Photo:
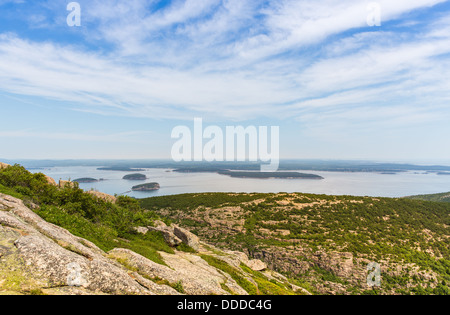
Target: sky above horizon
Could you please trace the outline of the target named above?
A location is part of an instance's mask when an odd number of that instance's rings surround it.
[[[177,0],[77,1],[81,8],[81,26],[70,27],[67,23],[69,1],[55,0],[48,1],[0,0],[0,159],[145,159],[170,158],[172,145],[171,132],[178,125],[193,127],[194,118],[202,118],[205,126],[280,126],[280,157],[286,159],[362,159],[390,161],[438,161],[450,165],[450,2],[441,0],[411,0],[383,1],[327,0],[323,1],[301,0]],[[380,8],[380,25],[370,25],[371,17],[378,17],[376,8]]]

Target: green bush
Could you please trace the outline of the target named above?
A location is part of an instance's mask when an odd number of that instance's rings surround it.
[[[154,212],[145,210],[141,208],[138,201],[129,197],[118,197],[116,204],[104,201],[80,189],[75,182],[72,188],[69,184],[61,189],[48,183],[44,174],[32,174],[19,164],[8,168],[0,170],[0,192],[8,194],[21,199],[27,198],[39,206],[34,211],[44,219],[49,222],[65,228],[73,234],[86,239],[92,242],[105,251],[118,247],[128,248],[158,263],[164,263],[157,252],[162,251],[173,253],[173,249],[166,244],[161,234],[149,232],[146,236],[134,233],[134,227],[152,225],[154,219],[160,218]]]

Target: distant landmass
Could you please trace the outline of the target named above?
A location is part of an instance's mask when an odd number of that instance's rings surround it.
[[[185,173],[217,173],[221,175],[227,175],[236,178],[259,178],[264,179],[273,178],[296,179],[324,179],[323,177],[318,175],[312,174],[308,174],[296,172],[265,172],[228,170],[220,168],[214,167],[190,167],[188,168],[183,168],[175,169],[174,172]]]
[[[99,180],[98,179],[90,178],[81,178],[73,180],[73,182],[82,183],[92,183],[99,182]]]
[[[124,166],[115,166],[111,167],[105,167],[97,168],[97,170],[115,171],[119,171],[134,172],[144,171],[144,169],[137,168],[133,168]]]
[[[227,169],[215,167],[206,167],[199,166],[195,167],[191,167],[181,168],[173,170],[174,172],[185,173],[215,173],[223,171],[227,171]]]
[[[147,178],[148,177],[144,174],[141,174],[138,173],[134,174],[129,174],[124,176],[123,179],[126,180],[146,180]]]
[[[438,165],[421,165],[394,163],[381,163],[366,161],[351,161],[305,160],[281,160],[278,171],[317,171],[340,172],[395,173],[400,173],[410,171],[445,172],[450,172],[450,166]],[[185,173],[208,172],[213,173],[221,171],[259,171],[262,164],[253,162],[177,162],[170,161],[148,162],[140,162],[132,163],[131,160],[129,164],[124,164],[124,166],[148,168],[173,168],[176,172]]]
[[[160,188],[160,184],[155,182],[151,182],[153,183],[148,183],[134,186],[132,187],[132,191],[152,191],[159,190]]]
[[[223,170],[250,171],[259,171],[262,163],[254,162],[177,162],[169,160],[6,160],[3,162],[13,165],[18,163],[28,168],[56,167],[75,166],[90,166],[97,167],[103,165],[98,170],[138,172],[151,168],[170,169],[177,169],[184,172],[194,172],[198,171],[207,172],[215,172]],[[280,160],[279,171],[319,171],[342,172],[393,172],[397,173],[409,171],[433,172],[450,173],[450,165],[421,165],[401,163],[387,163],[371,161],[341,160]]]
[[[295,179],[324,179],[323,177],[318,175],[312,174],[308,174],[296,172],[255,172],[233,171],[219,171],[218,173],[222,175],[226,175],[237,178],[258,178],[265,179],[272,178]]]

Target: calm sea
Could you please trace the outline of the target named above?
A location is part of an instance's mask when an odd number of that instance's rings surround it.
[[[250,179],[234,178],[214,173],[178,173],[168,169],[148,169],[138,173],[147,174],[148,180],[144,181],[132,181],[122,180],[123,176],[134,172],[110,171],[101,171],[94,167],[60,167],[37,169],[29,169],[33,172],[41,172],[57,180],[72,180],[86,177],[105,180],[94,183],[81,183],[80,188],[87,190],[93,189],[110,194],[123,194],[138,198],[189,193],[216,192],[243,192],[247,193],[258,192],[262,193],[295,192],[336,195],[372,196],[377,197],[400,197],[421,194],[437,193],[450,191],[450,176],[415,171],[393,174],[334,172],[308,171],[303,172],[316,174],[322,176],[324,180],[288,179]],[[130,187],[147,182],[158,182],[161,186],[160,191],[148,192],[132,192]]]

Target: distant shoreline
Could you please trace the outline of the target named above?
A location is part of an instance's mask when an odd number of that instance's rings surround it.
[[[52,167],[83,166],[90,166],[98,168],[98,170],[111,171],[140,172],[149,169],[155,168],[162,169],[182,169],[188,172],[194,172],[197,170],[208,172],[227,171],[259,171],[261,167],[260,163],[246,162],[175,162],[171,160],[19,160],[6,160],[4,162],[11,165],[18,163],[24,166],[28,169],[36,169]],[[317,171],[338,172],[351,172],[378,173],[387,172],[400,173],[408,171],[437,172],[450,172],[450,165],[426,165],[402,163],[392,163],[368,161],[340,160],[280,160],[278,171],[302,171],[313,172]]]
[[[233,171],[221,171],[217,174],[230,176],[236,178],[254,178],[259,179],[257,178],[264,179],[274,178],[285,179],[313,179],[320,180],[324,179],[323,177],[315,174],[308,174],[296,172],[255,172]]]
[[[297,172],[270,172],[248,171],[244,171],[228,170],[209,168],[199,168],[195,169],[186,168],[182,169],[175,169],[174,172],[185,173],[216,173],[220,175],[226,175],[235,178],[246,178],[267,179],[271,178],[288,179],[324,179],[323,177],[315,174],[308,174]]]
[[[73,182],[84,183],[95,183],[103,180],[103,179],[87,178],[81,178],[73,180]]]
[[[113,166],[114,167],[101,167],[97,168],[97,170],[114,171],[118,171],[135,172],[140,172],[145,171],[145,169],[137,168]]]
[[[142,193],[129,192],[133,185],[151,182],[157,182],[161,183],[161,190],[156,194],[161,195],[173,195],[187,193],[214,192],[246,192],[250,193],[257,192],[305,192],[325,194],[384,197],[400,197],[448,191],[450,176],[439,176],[434,172],[427,175],[422,172],[404,172],[393,175],[374,173],[361,173],[340,172],[335,174],[330,172],[311,172],[306,170],[297,172],[315,174],[325,177],[324,180],[301,179],[303,178],[289,179],[285,173],[285,178],[241,178],[218,174],[216,170],[208,172],[204,170],[183,170],[187,173],[175,172],[175,168],[170,168],[170,173],[166,173],[167,169],[153,168],[142,172],[149,180],[136,183],[121,179],[129,172],[113,172],[96,170],[103,165],[95,165],[97,166],[71,167],[66,168],[56,167],[43,172],[57,181],[84,178],[104,178],[103,182],[79,184],[82,189],[89,189],[93,188],[112,195],[126,192],[133,197],[142,198]],[[260,171],[250,171],[252,176]],[[285,172],[295,172],[295,170],[288,170]]]

